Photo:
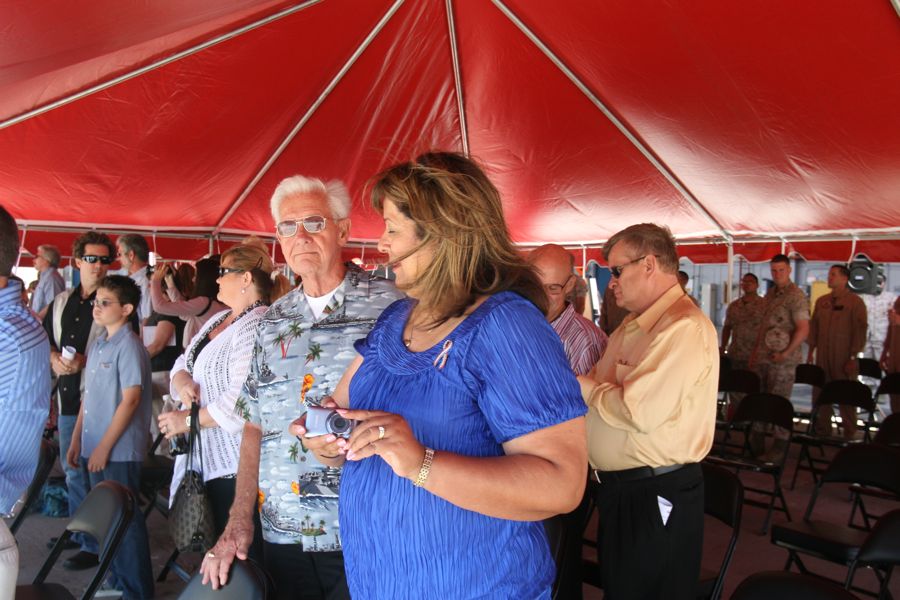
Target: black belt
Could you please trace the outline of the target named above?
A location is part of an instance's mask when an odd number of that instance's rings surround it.
[[[598,483],[629,482],[667,474],[678,470],[688,465],[682,464],[676,464],[659,467],[652,467],[646,466],[623,470],[615,471],[609,471],[593,470],[593,473]]]

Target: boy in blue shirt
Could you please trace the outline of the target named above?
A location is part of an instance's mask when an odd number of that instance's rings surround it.
[[[148,448],[151,413],[151,370],[149,353],[127,323],[140,301],[140,289],[129,277],[115,275],[105,277],[100,283],[93,304],[94,321],[105,328],[88,351],[85,369],[85,391],[67,456],[68,464],[84,469],[90,488],[105,480],[117,481],[130,489],[139,498],[141,466]],[[111,564],[110,581],[115,588],[122,590],[126,599],[148,599],[153,597],[153,579],[146,525],[139,508],[135,506],[135,515]]]

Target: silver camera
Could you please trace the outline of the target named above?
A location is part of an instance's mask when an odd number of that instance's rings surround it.
[[[355,420],[348,419],[337,413],[335,409],[313,406],[308,409],[306,420],[306,437],[311,437],[330,434],[340,437],[349,438],[356,424]]]

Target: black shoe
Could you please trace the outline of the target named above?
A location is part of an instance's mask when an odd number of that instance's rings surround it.
[[[63,562],[63,568],[72,571],[89,569],[98,565],[98,556],[95,554],[83,551],[79,552]]]
[[[71,550],[78,549],[81,547],[79,543],[75,541],[70,537],[63,546],[63,550]],[[47,548],[52,549],[58,541],[59,537],[52,537],[47,543]]]

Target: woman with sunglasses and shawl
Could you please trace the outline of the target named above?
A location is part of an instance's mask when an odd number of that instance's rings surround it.
[[[399,287],[409,295],[386,309],[369,335],[356,343],[358,355],[333,394],[341,415],[358,423],[348,439],[323,434],[306,440],[323,463],[344,467],[341,485],[340,522],[348,582],[352,598],[550,598],[555,569],[541,520],[575,509],[582,497],[587,466],[583,400],[559,339],[545,319],[546,298],[537,277],[518,254],[509,239],[498,192],[477,164],[458,154],[433,153],[389,169],[377,177],[372,194],[373,206],[384,215],[385,229],[378,246],[388,257]],[[306,436],[305,417],[291,425],[294,433]]]
[[[181,402],[184,409],[160,414],[158,418],[159,430],[169,438],[189,432],[190,406],[192,402],[200,403],[199,420],[202,450],[202,469],[211,503],[217,538],[224,530],[234,496],[242,429],[244,424],[244,409],[237,405],[237,398],[248,373],[258,324],[270,303],[286,291],[273,284],[274,264],[267,254],[254,246],[240,245],[227,250],[222,256],[218,279],[219,299],[229,308],[212,316],[189,343],[184,353],[173,366],[170,391],[173,398]],[[172,500],[185,471],[187,457],[181,454],[176,461],[170,496]],[[251,547],[251,556],[261,560],[262,542],[260,525],[257,521],[254,543]],[[193,464],[200,465],[200,457],[194,455]]]

